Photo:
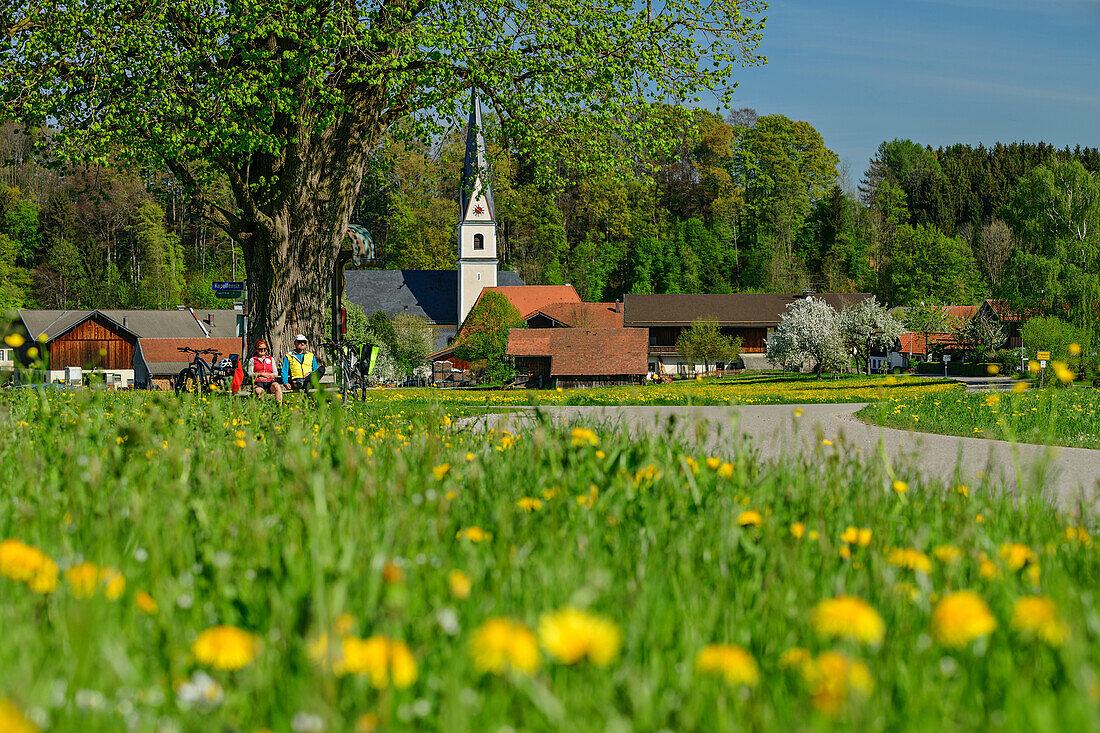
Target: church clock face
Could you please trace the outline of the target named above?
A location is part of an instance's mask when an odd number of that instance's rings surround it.
[[[474,207],[473,212],[475,215],[480,215],[484,213],[484,208],[480,205],[478,205]]]

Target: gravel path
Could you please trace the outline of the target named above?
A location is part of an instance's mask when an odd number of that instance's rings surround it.
[[[671,417],[681,434],[698,436],[708,451],[717,453],[744,440],[757,449],[765,460],[798,451],[806,455],[819,448],[824,438],[835,443],[829,450],[858,450],[865,461],[878,460],[880,443],[891,464],[901,477],[920,473],[927,479],[937,479],[948,484],[963,483],[973,486],[981,483],[983,473],[996,486],[1004,486],[1014,492],[1019,485],[1027,490],[1038,487],[1048,498],[1067,508],[1079,505],[1100,510],[1100,450],[1020,444],[992,440],[903,431],[866,424],[853,415],[867,403],[846,404],[780,405],[728,407],[542,407],[557,423],[566,424],[579,420],[606,424],[606,430],[664,432]],[[467,419],[470,425],[520,432],[534,424],[530,410]],[[800,417],[795,418],[796,407],[803,411]]]

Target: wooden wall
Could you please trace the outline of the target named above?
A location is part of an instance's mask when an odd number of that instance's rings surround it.
[[[120,369],[131,369],[135,345],[124,336],[94,317],[54,340],[49,346],[50,369],[62,369],[69,366],[85,368]]]

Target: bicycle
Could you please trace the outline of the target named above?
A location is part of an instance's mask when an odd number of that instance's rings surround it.
[[[235,370],[234,355],[218,361],[219,350],[213,349],[205,349],[199,350],[189,347],[177,347],[178,352],[194,354],[192,362],[175,377],[174,389],[177,396],[182,392],[204,394],[219,390],[228,391]],[[203,359],[203,355],[212,355],[211,364]]]
[[[346,404],[349,392],[354,400],[356,391],[360,392],[362,402],[366,400],[366,393],[370,351],[367,352],[367,359],[363,358],[362,351],[373,347],[341,339],[335,342],[328,340],[322,342],[322,346],[328,350],[336,364],[336,378],[340,386],[342,400]]]

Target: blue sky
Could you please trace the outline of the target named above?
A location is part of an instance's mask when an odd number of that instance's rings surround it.
[[[761,50],[770,59],[765,66],[739,70],[733,107],[754,107],[759,114],[779,113],[813,124],[822,134],[826,144],[848,164],[851,184],[857,183],[881,141],[900,137],[936,147],[956,142],[969,144],[1021,141],[1100,147],[1100,0],[798,0],[772,0]]]

